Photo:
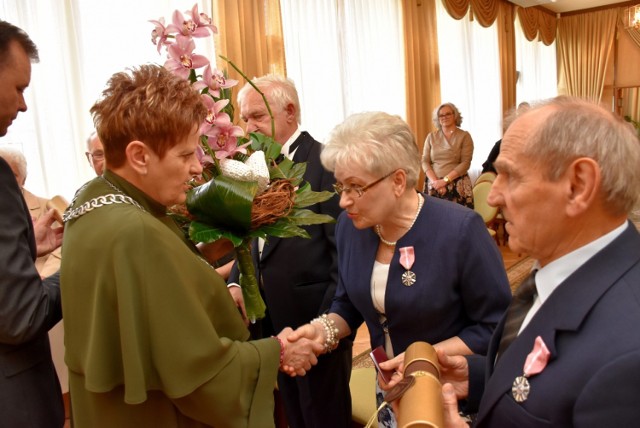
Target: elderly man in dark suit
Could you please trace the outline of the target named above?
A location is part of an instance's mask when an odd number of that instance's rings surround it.
[[[267,305],[267,318],[261,321],[258,329],[252,326],[253,335],[268,335],[287,326],[295,328],[308,322],[328,309],[335,293],[337,281],[337,258],[334,234],[335,224],[307,226],[311,239],[295,238],[280,239],[272,237],[266,242],[255,241],[253,247],[253,259]],[[277,383],[283,399],[288,424],[292,428],[330,427],[349,427],[351,423],[351,403],[349,387],[352,343],[348,340],[333,352],[319,357],[317,365],[304,377],[291,378],[281,372]],[[281,153],[296,162],[306,162],[305,179],[314,191],[333,190],[334,176],[320,164],[321,145],[309,133],[299,130],[300,110],[297,91],[292,80],[269,74],[252,81],[265,94],[274,116],[275,128],[274,140],[283,145]],[[241,117],[246,124],[246,131],[271,135],[271,119],[261,95],[247,83],[237,94]],[[309,207],[313,211],[337,217],[340,211],[338,197],[333,197],[329,201]],[[237,267],[233,268],[229,282],[238,283]],[[229,288],[237,301],[240,290],[233,286]]]
[[[458,418],[456,398],[481,399],[475,427],[637,427],[640,420],[640,336],[635,329],[640,325],[640,234],[627,217],[638,201],[640,185],[640,143],[629,125],[613,114],[589,102],[560,96],[537,106],[516,118],[505,134],[496,164],[498,176],[492,187],[489,202],[502,208],[510,237],[509,245],[514,252],[530,254],[536,261],[531,281],[525,281],[518,290],[504,318],[497,327],[486,359],[440,356],[444,380],[453,383],[442,388],[449,426],[465,426]]]
[[[46,213],[34,225],[13,172],[4,160],[0,158],[0,191],[2,198],[0,205],[0,426],[28,428],[61,427],[64,423],[64,409],[61,390],[52,360],[47,332],[62,318],[58,274],[43,280],[39,276],[34,263],[37,256],[44,255],[61,245],[62,229],[53,230],[53,209]],[[19,112],[25,112],[27,107],[22,94],[30,83],[31,61],[38,61],[37,48],[24,31],[8,23],[0,20],[0,136],[6,135],[8,128]]]

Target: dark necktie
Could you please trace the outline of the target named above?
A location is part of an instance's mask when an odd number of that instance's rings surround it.
[[[289,146],[288,151],[289,154],[292,154],[301,143],[302,139],[299,137]],[[285,156],[281,153],[275,160],[275,163],[278,164],[284,160]]]
[[[501,356],[511,343],[517,336],[523,322],[527,314],[533,303],[536,293],[535,276],[538,270],[534,270],[523,282],[517,289],[507,310],[507,314],[503,331],[498,350],[498,358],[502,357]]]

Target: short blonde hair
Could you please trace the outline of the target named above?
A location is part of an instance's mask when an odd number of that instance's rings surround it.
[[[452,103],[447,102],[440,105],[433,111],[432,116],[432,121],[434,125],[438,130],[442,129],[439,119],[439,113],[442,108],[447,107],[451,108],[454,115],[455,123],[458,128],[461,124],[463,119],[459,111],[456,106]]]
[[[381,112],[366,112],[351,115],[341,124],[335,127],[329,136],[321,153],[321,162],[328,171],[335,171],[336,166],[347,166],[357,164],[372,174],[382,176],[396,169],[401,169],[406,172],[407,180],[407,187],[415,187],[420,171],[420,158],[413,133],[408,125],[401,117]]]

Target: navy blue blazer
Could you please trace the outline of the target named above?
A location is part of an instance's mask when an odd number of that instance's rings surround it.
[[[399,240],[390,266],[385,298],[385,308],[394,354],[400,354],[414,341],[424,341],[434,344],[457,335],[473,352],[484,354],[494,329],[510,301],[511,293],[500,253],[480,216],[472,210],[451,202],[424,195],[425,203],[412,229]],[[379,239],[371,228],[359,230],[354,227],[352,221],[342,213],[336,227],[339,278],[338,287],[331,310],[343,317],[354,332],[364,320],[370,332],[372,348],[384,344],[384,334],[379,321],[379,316],[373,305],[370,283]],[[417,282],[409,287],[402,284],[401,277],[405,270],[399,263],[399,248],[413,245],[415,253],[415,263],[411,270],[416,274]]]
[[[48,332],[62,317],[59,282],[59,273],[42,281],[35,267],[36,246],[30,213],[9,165],[0,158],[0,243],[0,427],[62,427],[64,423],[64,409],[61,390],[51,356]]]
[[[610,244],[595,255],[556,288],[494,367],[489,361],[494,361],[504,321],[497,328],[485,363],[482,367],[489,375],[481,401],[476,426],[481,427],[620,427],[638,426],[640,422],[640,334],[637,329],[640,325],[640,234],[630,222],[629,227]],[[550,360],[543,372],[529,378],[531,391],[526,401],[518,404],[511,395],[511,386],[516,376],[522,375],[525,360],[537,336],[541,336],[551,353]],[[470,371],[479,370],[478,364],[470,364]],[[478,393],[470,382],[470,394]]]

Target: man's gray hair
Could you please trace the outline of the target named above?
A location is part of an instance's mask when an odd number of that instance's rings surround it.
[[[640,199],[640,142],[635,131],[631,125],[615,114],[591,102],[577,98],[561,96],[535,105],[522,116],[545,107],[551,107],[554,111],[534,133],[523,150],[523,154],[543,166],[549,180],[557,180],[564,172],[571,162],[581,157],[587,157],[597,161],[601,171],[601,190],[605,200],[614,213],[629,213]]]
[[[27,162],[25,157],[23,153],[16,149],[4,146],[5,147],[0,147],[0,157],[4,158],[10,166],[15,167],[22,178],[26,180],[27,174]],[[25,183],[19,183],[20,187]]]
[[[296,122],[301,125],[301,112],[298,93],[293,80],[274,74],[268,74],[263,76],[252,79],[252,83],[263,92],[267,99],[271,108],[276,108],[284,109],[289,103],[294,105],[296,112]],[[238,93],[237,98],[238,104],[242,104],[242,101],[250,90],[255,90],[250,83],[246,83]]]

